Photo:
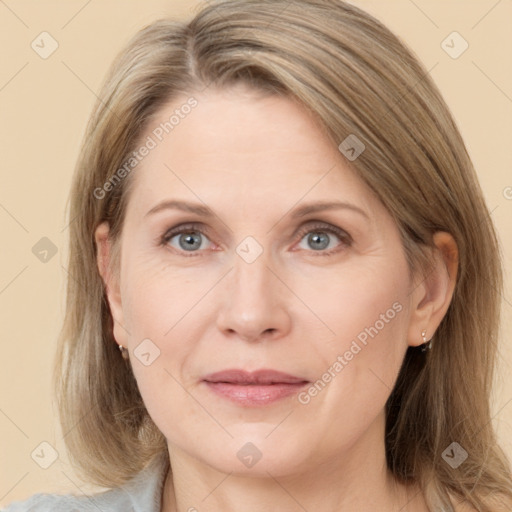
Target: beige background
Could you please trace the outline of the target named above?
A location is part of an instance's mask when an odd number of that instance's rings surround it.
[[[139,28],[161,16],[184,17],[192,14],[201,2],[180,0],[152,0],[148,1],[94,0],[53,1],[1,0],[0,5],[0,45],[2,56],[0,72],[0,133],[1,149],[0,223],[2,236],[0,275],[1,353],[0,390],[0,506],[38,492],[89,492],[95,489],[81,483],[68,463],[50,392],[50,374],[56,339],[62,318],[64,299],[66,235],[65,206],[72,172],[83,131],[102,79],[115,54]],[[501,240],[507,279],[503,308],[502,353],[493,409],[495,427],[507,453],[512,459],[512,320],[512,229],[512,154],[510,150],[512,130],[512,0],[442,0],[353,0],[355,4],[377,16],[408,43],[424,63],[441,89],[459,125],[477,169],[484,192]],[[469,44],[468,50],[455,60],[441,48],[442,41],[453,31],[459,32]],[[43,31],[49,32],[60,46],[48,59],[42,59],[31,47],[31,43]],[[48,237],[59,250],[45,264],[33,254],[32,247],[43,237]],[[35,463],[48,461],[50,449],[41,442],[48,442],[60,456],[47,470]]]

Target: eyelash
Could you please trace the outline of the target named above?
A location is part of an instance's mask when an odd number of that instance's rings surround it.
[[[299,241],[307,234],[313,232],[325,232],[336,235],[340,240],[342,245],[349,247],[352,245],[352,238],[347,232],[335,226],[321,222],[314,224],[310,224],[300,229],[298,236],[300,236]],[[188,234],[197,232],[207,236],[205,232],[201,229],[201,225],[196,223],[188,223],[172,228],[165,232],[163,236],[161,237],[159,245],[163,246],[167,246],[170,240],[177,235],[186,233]],[[328,256],[341,250],[338,247],[327,251],[322,250],[310,252],[318,252],[317,256]],[[201,255],[201,251],[192,251],[188,254],[185,253],[188,251],[180,251],[186,257],[191,257]],[[179,251],[179,250],[173,247],[172,249]]]

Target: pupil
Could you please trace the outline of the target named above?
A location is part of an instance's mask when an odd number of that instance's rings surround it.
[[[200,247],[201,243],[198,235],[188,234],[187,234],[179,238],[181,247],[185,249],[197,248]],[[183,239],[185,239],[185,242],[183,242]]]
[[[320,234],[320,236],[317,232],[317,234],[312,234],[308,237],[310,242],[314,242],[314,246],[315,244],[317,248],[325,249],[324,248],[328,246],[328,239],[329,238],[324,235]]]

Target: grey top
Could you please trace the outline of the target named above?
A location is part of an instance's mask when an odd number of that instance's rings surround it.
[[[146,468],[125,484],[119,487],[88,496],[84,495],[80,496],[69,494],[62,495],[56,494],[38,493],[25,500],[11,503],[1,512],[120,512],[161,512],[161,500],[164,481],[169,467],[168,456],[166,452],[153,460]]]

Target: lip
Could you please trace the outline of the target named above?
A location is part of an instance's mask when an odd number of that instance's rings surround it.
[[[262,385],[275,384],[294,384],[308,382],[306,379],[272,369],[261,369],[250,372],[240,369],[228,369],[208,375],[204,378],[205,381],[212,382],[221,382],[233,384],[258,384]]]
[[[306,379],[271,369],[263,369],[252,372],[236,369],[231,369],[207,375],[203,380],[209,389],[218,395],[242,406],[264,406],[293,395],[310,383]]]

